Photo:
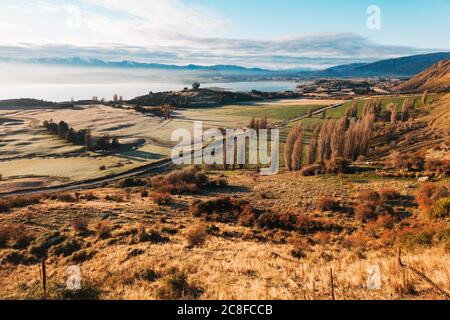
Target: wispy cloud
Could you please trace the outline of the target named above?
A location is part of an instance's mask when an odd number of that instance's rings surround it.
[[[0,57],[36,58],[67,57],[77,56],[110,60],[134,60],[142,62],[149,62],[183,64],[193,63],[200,64],[237,64],[251,67],[280,68],[320,68],[347,62],[366,61],[432,51],[407,47],[379,45],[362,36],[348,33],[302,35],[293,37],[261,40],[249,39],[231,39],[223,36],[223,30],[229,22],[217,13],[207,8],[187,6],[182,0],[76,0],[62,2],[54,0],[39,1],[23,0],[2,0],[0,15]]]

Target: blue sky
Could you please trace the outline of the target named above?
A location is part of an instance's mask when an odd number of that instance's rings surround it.
[[[256,37],[261,38],[282,36],[291,34],[331,32],[350,32],[369,37],[384,44],[411,46],[425,48],[448,48],[450,44],[450,0],[444,0],[350,0],[277,0],[188,0],[190,4],[209,6],[214,8],[232,21],[232,24],[227,32],[229,37]],[[367,30],[366,25],[367,16],[366,9],[371,5],[376,5],[380,7],[382,16],[382,27],[380,31]]]
[[[373,61],[385,58],[429,52],[450,50],[450,0],[390,0],[343,0],[339,1],[323,0],[307,1],[299,0],[79,0],[2,0],[0,4],[0,57],[37,58],[68,57],[78,56],[88,58],[181,64],[237,64],[250,67],[281,68],[321,68],[343,63]],[[381,11],[381,30],[368,30],[366,23],[369,16],[366,11],[370,5],[377,5]]]

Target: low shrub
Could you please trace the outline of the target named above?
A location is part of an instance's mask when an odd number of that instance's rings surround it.
[[[0,213],[4,212],[8,212],[10,210],[14,208],[20,208],[39,203],[44,199],[44,195],[21,195],[23,196],[18,196],[8,197],[1,199],[0,200]]]
[[[380,202],[381,198],[379,193],[375,191],[364,191],[359,193],[358,192],[357,198],[359,201],[366,202],[373,202],[377,203]]]
[[[112,228],[111,224],[107,222],[101,221],[94,225],[94,229],[99,239],[106,239],[110,237],[111,236]]]
[[[117,193],[110,195],[106,195],[105,200],[115,202],[124,202],[124,195],[119,193]]]
[[[430,211],[430,216],[433,218],[446,218],[450,216],[450,197],[445,197],[447,198],[442,198],[436,201],[436,202],[434,206]]]
[[[194,226],[187,231],[185,236],[188,244],[189,249],[190,248],[201,245],[205,242],[208,235],[206,225],[202,224],[197,224],[199,225]]]
[[[117,183],[117,187],[121,188],[125,188],[138,187],[145,186],[147,185],[146,181],[145,181],[142,179],[134,177],[130,177],[122,180]]]
[[[312,176],[319,175],[323,173],[324,173],[325,169],[322,165],[318,164],[314,164],[305,167],[300,170],[300,175],[305,176]]]
[[[209,180],[207,176],[197,167],[190,167],[185,169],[177,170],[173,171],[168,174],[154,177],[150,180],[151,186],[157,191],[162,193],[181,194],[198,193],[201,189],[212,186],[212,184]]]
[[[381,200],[385,201],[389,201],[396,200],[400,199],[401,197],[400,193],[394,189],[390,189],[386,188],[388,189],[382,189],[379,193]]]
[[[317,209],[318,209],[322,211],[338,211],[340,208],[339,202],[334,199],[335,198],[327,197],[323,197],[319,199],[316,204]]]
[[[56,200],[58,200],[64,202],[74,202],[78,201],[78,199],[75,194],[71,193],[58,193],[60,194],[55,194],[53,198]]]
[[[165,205],[169,205],[173,203],[173,197],[168,193],[161,193],[157,192],[152,194],[151,194],[150,198],[158,205],[165,206]]]
[[[437,201],[441,200],[440,199],[449,197],[449,192],[447,188],[443,186],[438,186],[432,183],[425,183],[420,186],[415,195],[415,197],[420,209],[425,213],[432,215],[433,208],[435,207]]]
[[[409,232],[405,233],[399,236],[398,241],[399,245],[407,249],[413,249],[417,247],[428,247],[432,245],[433,243],[433,234],[429,232],[423,231],[415,233]]]
[[[161,285],[156,293],[158,299],[163,300],[193,300],[198,298],[201,294],[202,290],[188,283],[187,276],[183,272],[175,271],[161,278]]]
[[[71,222],[72,229],[76,232],[79,233],[83,233],[88,231],[88,224],[89,222],[87,218],[83,217],[75,217]]]

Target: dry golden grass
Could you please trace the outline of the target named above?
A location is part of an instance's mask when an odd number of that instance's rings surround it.
[[[447,221],[425,221],[414,209],[406,222],[416,224],[416,229],[402,230],[398,221],[394,218],[392,230],[385,226],[389,223],[381,219],[370,224],[362,224],[350,214],[323,212],[315,209],[315,198],[332,197],[345,206],[355,206],[358,193],[370,189],[379,190],[393,188],[406,195],[414,194],[414,189],[406,188],[410,181],[383,181],[366,179],[363,183],[343,177],[302,177],[297,173],[286,173],[279,176],[254,178],[251,174],[228,175],[229,188],[225,190],[237,197],[248,200],[253,207],[270,208],[277,212],[289,211],[304,216],[301,221],[331,221],[343,229],[301,234],[295,231],[265,230],[256,227],[246,227],[233,221],[222,223],[205,221],[205,217],[193,217],[188,208],[197,197],[204,201],[218,197],[215,193],[175,196],[173,205],[161,207],[139,194],[139,187],[130,191],[130,198],[117,202],[104,200],[106,195],[114,194],[115,189],[100,189],[95,192],[97,199],[86,199],[82,195],[76,203],[48,199],[29,208],[16,209],[0,216],[0,226],[24,224],[33,242],[25,249],[14,248],[13,240],[0,250],[0,260],[4,262],[6,257],[22,259],[22,263],[4,263],[0,269],[0,299],[40,298],[39,265],[33,261],[30,248],[46,239],[61,239],[61,243],[50,249],[47,264],[49,279],[53,286],[65,285],[68,265],[80,264],[85,291],[70,295],[63,291],[53,296],[57,298],[144,299],[330,299],[329,270],[333,268],[336,299],[439,299],[444,298],[427,283],[409,271],[404,275],[397,259],[397,238],[404,232],[417,230],[434,234],[434,238],[445,237]],[[403,262],[416,268],[425,274],[441,288],[450,292],[450,253],[442,241],[433,240],[431,245],[421,245],[420,241],[403,253]],[[368,267],[376,265],[381,269],[382,285],[380,290],[367,289]],[[78,215],[89,221],[89,229],[96,232],[77,234],[72,231],[71,224]],[[273,197],[266,198],[255,197],[258,192],[272,191]],[[65,248],[71,249],[67,256],[54,254]],[[35,214],[29,217],[24,214],[31,209]],[[280,187],[273,191],[274,182]]]

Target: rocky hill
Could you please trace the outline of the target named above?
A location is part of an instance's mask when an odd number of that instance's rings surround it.
[[[426,91],[439,93],[444,92],[450,92],[450,59],[440,61],[431,67],[419,74],[415,77],[404,83],[395,88],[397,90],[401,92],[422,92]]]

